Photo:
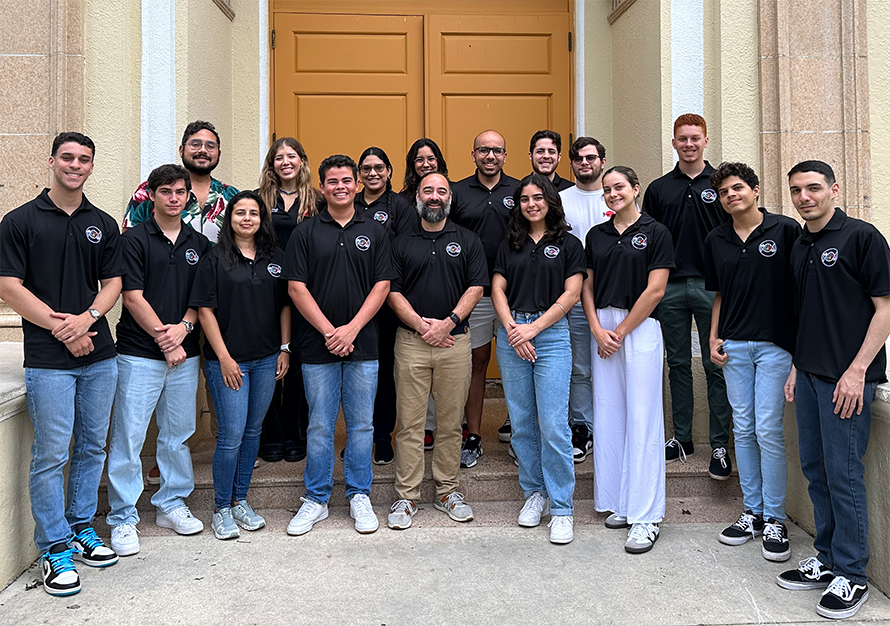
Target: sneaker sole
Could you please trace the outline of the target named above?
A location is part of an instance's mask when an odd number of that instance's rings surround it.
[[[263,521],[262,523],[255,525],[251,525],[234,518],[233,518],[237,526],[247,531],[255,531],[265,527],[267,522]]]
[[[289,524],[286,531],[288,535],[293,536],[300,536],[307,533],[312,530],[314,524],[320,521],[327,519],[329,514],[327,509],[324,513],[314,520],[304,529],[301,527],[298,529],[292,529]]]
[[[140,552],[141,546],[137,545],[131,549],[123,548],[119,548],[112,545],[112,549],[117,553],[119,557],[131,556]]]
[[[801,582],[789,581],[782,579],[780,575],[776,577],[776,581],[779,586],[784,589],[796,591],[821,590],[825,589],[829,586],[830,581],[822,583],[818,582]]]
[[[655,537],[649,545],[644,547],[643,546],[639,547],[625,545],[625,551],[632,554],[640,554],[645,553],[653,549],[655,543],[660,535],[656,535]]]
[[[787,550],[783,552],[772,552],[762,547],[762,552],[763,558],[769,561],[774,562],[784,562],[790,559],[791,552],[790,545]]]
[[[461,517],[456,515],[451,511],[447,509],[447,507],[440,505],[437,500],[434,504],[434,508],[444,513],[451,519],[458,522],[466,522],[474,520],[473,515],[469,515],[468,517]]]
[[[240,537],[240,532],[236,529],[234,533],[222,534],[214,529],[214,535],[217,539],[222,540],[227,540],[236,539]]]
[[[617,523],[613,522],[611,523],[607,521],[603,525],[608,529],[614,529],[612,530],[630,528],[632,525],[626,522],[622,523]]]
[[[816,607],[816,611],[820,616],[831,619],[844,619],[849,618],[856,614],[868,598],[870,592],[866,591],[858,603],[847,609],[837,610],[826,609],[817,603]]]
[[[75,553],[73,559],[90,567],[99,568],[108,567],[117,563],[119,559],[119,554],[110,559],[101,561],[89,559],[80,554]]]
[[[512,433],[503,433],[499,432],[498,434],[498,438],[500,442],[505,443],[509,443],[511,440]]]
[[[713,479],[719,481],[724,481],[729,479],[730,475],[723,476],[712,473],[709,470],[709,477]]]
[[[517,524],[521,527],[528,528],[532,528],[536,527],[540,525],[542,519],[550,514],[549,510],[549,506],[543,510],[539,519],[534,523],[524,523],[520,520],[517,520]]]
[[[564,539],[560,539],[558,538],[554,539],[552,536],[550,539],[550,543],[557,545],[564,545],[572,542],[573,540],[573,536]]]
[[[376,457],[373,461],[374,466],[375,465],[382,466],[389,465],[393,463],[394,463],[394,457],[393,459],[385,460],[377,460]]]
[[[387,522],[387,527],[394,530],[404,530],[410,528],[412,525],[412,520],[409,516],[409,519],[407,523],[400,524],[391,522],[388,518]]]
[[[377,524],[373,528],[369,528],[371,527],[359,529],[356,525],[355,529],[358,533],[363,534],[371,534],[375,532],[379,529],[379,520]]]
[[[80,584],[76,587],[57,590],[49,587],[44,583],[43,585],[45,592],[52,596],[61,597],[69,596],[74,595],[80,592],[81,588]]]
[[[185,530],[178,529],[174,523],[164,518],[156,518],[156,524],[158,527],[170,529],[182,536],[187,536],[197,534],[204,530],[203,523],[200,528]]]
[[[424,448],[423,446],[424,451],[431,451],[434,449],[434,445],[428,445],[430,446],[424,445]]]
[[[759,537],[762,533],[757,531],[753,536],[749,534],[742,537],[731,537],[721,534],[718,535],[718,541],[722,544],[732,546],[736,546],[743,545],[756,537]]]
[[[585,461],[587,457],[592,453],[588,451],[582,456],[576,456],[573,452],[573,460],[575,464],[581,463]]]

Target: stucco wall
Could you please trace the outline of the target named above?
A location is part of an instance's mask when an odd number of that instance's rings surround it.
[[[269,11],[266,0],[235,0],[232,5],[236,15],[231,32],[231,72],[233,88],[232,103],[233,133],[229,142],[233,150],[229,154],[234,180],[240,189],[255,189],[258,185],[261,166],[258,147],[261,139],[268,141],[270,133],[267,119],[261,128],[260,89],[264,88],[268,91],[269,85],[260,86],[259,48],[260,44],[259,21],[259,11]],[[269,33],[263,33],[263,45],[269,46]]]
[[[870,127],[872,198],[872,221],[886,236],[890,236],[890,188],[885,184],[890,178],[890,70],[890,31],[885,27],[890,21],[890,3],[871,1],[866,3],[867,11],[867,28],[869,116]]]
[[[609,4],[605,2],[588,2],[585,7],[585,113],[585,133],[595,138],[606,148],[607,165],[613,163],[614,135],[613,131],[612,57],[612,29],[607,20],[609,12]]]

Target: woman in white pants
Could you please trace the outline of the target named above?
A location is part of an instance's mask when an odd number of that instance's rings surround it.
[[[672,242],[668,230],[649,216],[639,212],[637,204],[640,188],[637,176],[630,168],[619,166],[608,169],[603,179],[605,201],[615,214],[610,220],[591,229],[586,236],[588,279],[583,285],[582,303],[593,335],[591,349],[594,390],[594,497],[596,511],[613,513],[605,520],[608,528],[630,528],[624,548],[631,553],[648,552],[658,538],[665,507],[665,470],[662,392],[663,344],[660,324],[652,315],[664,293],[670,270],[674,267]]]

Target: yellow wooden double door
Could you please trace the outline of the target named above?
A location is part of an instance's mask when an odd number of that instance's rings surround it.
[[[393,187],[400,190],[407,150],[415,140],[426,135],[442,147],[453,181],[469,175],[474,169],[471,159],[473,137],[487,128],[497,129],[507,138],[507,173],[519,178],[531,171],[528,155],[528,140],[535,131],[546,128],[562,133],[567,151],[572,124],[570,29],[569,1],[484,0],[347,2],[343,1],[273,0],[273,132],[278,136],[293,136],[302,141],[314,170],[324,157],[338,152],[357,158],[366,147],[375,146],[385,149],[394,166]],[[559,170],[563,177],[571,176],[567,158]]]

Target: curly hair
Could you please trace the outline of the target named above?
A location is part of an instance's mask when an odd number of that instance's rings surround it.
[[[530,231],[530,224],[528,220],[523,214],[520,207],[521,198],[526,187],[531,186],[537,186],[542,190],[548,209],[545,218],[546,230],[557,243],[562,243],[572,227],[565,221],[565,215],[560,196],[552,182],[545,176],[538,174],[531,174],[522,179],[513,193],[514,207],[511,211],[506,235],[508,243],[514,250],[519,251],[526,245],[526,240]]]
[[[710,176],[710,185],[714,190],[718,190],[721,184],[728,178],[734,176],[739,178],[747,184],[752,190],[759,185],[759,178],[751,167],[744,163],[738,162],[722,162]]]

